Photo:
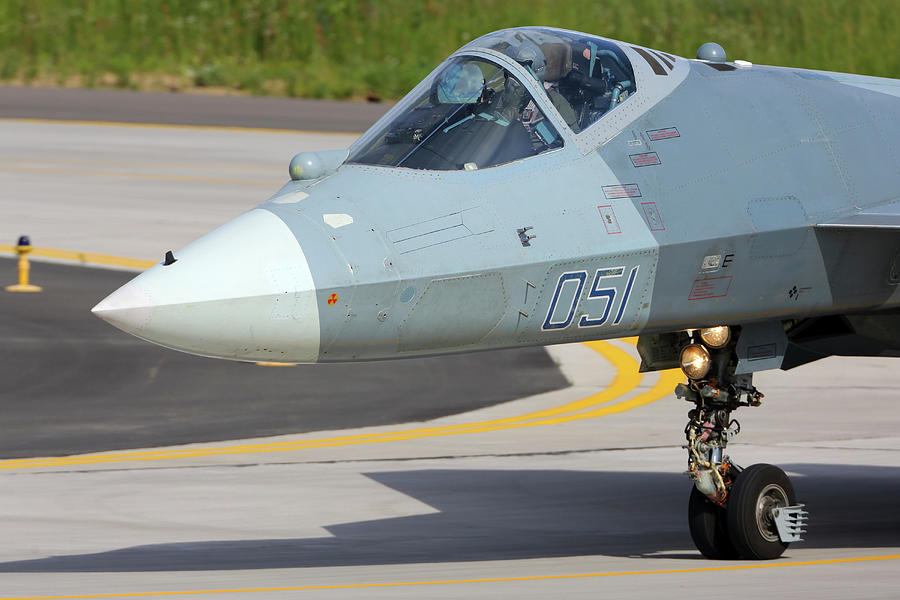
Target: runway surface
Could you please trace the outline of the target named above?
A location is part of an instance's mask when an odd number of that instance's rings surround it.
[[[763,406],[737,411],[744,430],[728,451],[741,465],[768,462],[786,467],[811,514],[810,532],[779,561],[759,563],[704,561],[693,547],[685,524],[689,483],[683,475],[682,432],[688,405],[672,396],[677,373],[638,374],[635,347],[626,340],[547,349],[570,385],[525,391],[532,383],[505,380],[495,370],[511,368],[512,380],[531,368],[480,354],[473,363],[420,372],[350,385],[343,397],[321,395],[337,412],[313,405],[305,418],[328,420],[328,430],[278,435],[146,448],[140,423],[166,430],[167,411],[184,411],[194,426],[214,432],[225,425],[214,416],[214,404],[181,397],[175,384],[158,392],[163,411],[133,401],[142,392],[131,376],[149,369],[143,356],[158,356],[192,374],[188,358],[128,340],[103,323],[78,322],[55,294],[86,305],[95,288],[128,276],[120,272],[97,272],[37,264],[34,273],[48,289],[29,309],[24,299],[2,300],[3,377],[0,421],[19,419],[23,430],[37,432],[66,410],[92,427],[71,427],[87,441],[123,424],[134,424],[131,448],[102,453],[0,460],[0,598],[367,598],[692,598],[710,593],[731,598],[896,598],[900,560],[900,413],[900,370],[895,359],[828,359],[788,372],[764,372],[754,381],[767,396]],[[289,156],[300,148],[349,144],[350,136],[0,120],[0,242],[30,232],[38,245],[153,259],[252,206],[280,185]],[[421,375],[430,386],[439,371],[449,380],[481,376],[518,399],[442,417],[410,393]],[[252,375],[259,393],[243,415],[291,414],[275,396],[285,392],[283,380],[302,372],[237,364],[231,367]],[[377,424],[358,388],[379,393],[378,406],[393,394],[407,423]],[[25,378],[60,391],[53,408],[29,405]],[[100,391],[88,411],[64,393],[67,387]],[[88,355],[109,344],[110,363],[79,378],[79,365],[107,362]],[[469,390],[457,392],[459,406],[485,398]],[[350,365],[342,379],[351,378],[372,365]],[[236,391],[224,405],[241,415]],[[35,445],[53,450],[52,432]],[[178,430],[181,441],[209,439]]]
[[[792,374],[774,373],[758,381],[769,396],[765,406],[738,415],[744,426],[743,441],[730,446],[731,454],[745,464],[768,461],[785,466],[813,517],[807,540],[790,548],[782,560],[763,563],[704,561],[693,548],[684,521],[689,484],[682,474],[684,455],[679,447],[685,406],[670,396],[672,377],[636,377],[633,346],[618,342],[596,346],[565,346],[553,349],[573,387],[427,423],[50,459],[0,462],[0,522],[6,542],[0,550],[0,597],[178,597],[185,592],[200,598],[529,598],[564,597],[695,598],[698,589],[716,589],[735,597],[896,598],[900,532],[898,521],[900,440],[896,435],[897,374],[890,360],[830,359]],[[842,371],[874,376],[888,391],[857,385],[847,389]],[[866,396],[845,422],[844,394]]]
[[[179,249],[201,235],[254,207],[276,192],[288,180],[287,167],[294,154],[307,150],[345,148],[357,135],[217,128],[159,127],[110,124],[7,120],[0,121],[0,243],[14,244],[20,235],[29,234],[34,245],[160,261],[166,249]]]
[[[321,100],[175,93],[152,93],[121,90],[38,88],[0,85],[0,118],[28,118],[141,123],[201,125],[359,133],[364,131],[392,106],[392,102],[382,103],[342,102]]]

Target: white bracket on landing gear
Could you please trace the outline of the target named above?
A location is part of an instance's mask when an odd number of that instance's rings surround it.
[[[802,541],[799,535],[806,532],[805,526],[808,519],[808,512],[803,510],[805,504],[799,504],[794,506],[780,507],[772,509],[772,515],[775,522],[779,537],[783,543]]]

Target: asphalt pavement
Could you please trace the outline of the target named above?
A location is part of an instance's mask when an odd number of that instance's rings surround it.
[[[0,118],[23,118],[210,126],[219,126],[362,133],[392,106],[393,102],[373,103],[229,95],[137,92],[125,90],[91,89],[69,89],[0,85]]]
[[[32,267],[32,279],[46,288],[39,294],[0,293],[0,458],[62,455],[128,448],[158,446],[390,424],[433,419],[568,386],[567,382],[542,348],[487,352],[482,354],[358,364],[304,365],[277,367],[196,357],[145,343],[106,324],[89,313],[91,306],[133,277],[135,273],[37,262]],[[0,258],[0,283],[16,281],[16,261]]]

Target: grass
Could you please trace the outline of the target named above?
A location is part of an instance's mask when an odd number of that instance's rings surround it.
[[[743,58],[755,62],[900,77],[900,43],[895,33],[900,25],[900,7],[895,0],[755,0],[573,0],[568,2],[536,0],[526,4],[497,0],[0,0],[0,79],[7,82],[156,89],[207,88],[251,93],[326,98],[395,98],[401,96],[447,55],[476,36],[505,27],[538,24],[581,30],[692,57],[701,43],[712,40],[722,44],[731,58]]]

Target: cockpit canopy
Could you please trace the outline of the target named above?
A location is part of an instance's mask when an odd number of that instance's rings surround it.
[[[347,161],[365,164],[435,170],[473,170],[503,164],[562,146],[562,139],[521,82],[502,66],[482,58],[458,56],[445,62],[428,80],[428,85],[409,95],[401,102],[402,108],[391,121],[365,144],[352,150]]]
[[[580,133],[635,92],[634,75],[629,61],[618,46],[603,39],[576,33],[538,28],[506,30],[486,35],[471,43],[440,66],[352,147],[348,159],[350,163],[432,170],[475,170],[507,163],[563,147],[562,137],[542,108],[552,106],[574,133]],[[496,61],[473,54],[485,49],[500,53],[523,67],[535,79],[526,86],[500,59]],[[544,91],[544,96],[537,102],[529,88]]]
[[[504,30],[488,34],[465,46],[462,50],[488,48],[505,54],[525,67],[543,87],[548,97],[568,125],[575,133],[579,133],[597,121],[601,116],[621,103],[636,91],[632,66],[625,54],[615,43],[590,35],[567,31],[541,28],[522,28]]]

